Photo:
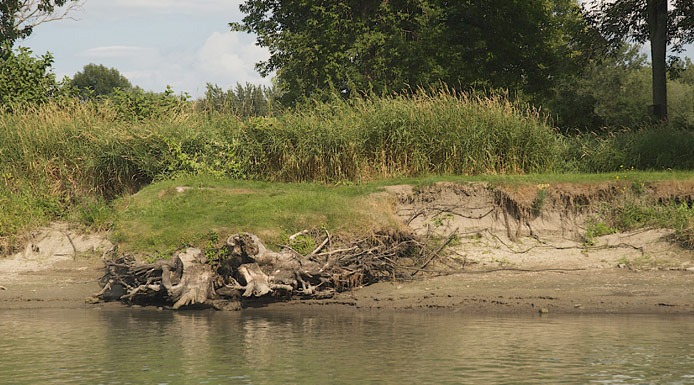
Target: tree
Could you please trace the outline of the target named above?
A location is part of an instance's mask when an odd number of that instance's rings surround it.
[[[130,90],[132,86],[128,79],[120,73],[114,68],[108,68],[102,65],[92,64],[85,65],[82,71],[75,74],[70,84],[74,87],[79,90],[80,95],[84,98],[94,97],[111,94],[117,88],[125,91]]]
[[[239,7],[246,14],[241,23],[230,23],[232,30],[254,33],[258,36],[257,44],[269,48],[271,56],[267,61],[258,63],[257,68],[264,77],[276,71],[279,86],[285,94],[285,101],[294,101],[303,97],[313,97],[322,91],[332,89],[347,94],[355,90],[380,92],[397,91],[444,82],[452,86],[473,86],[515,88],[531,92],[542,92],[559,77],[576,69],[585,52],[580,36],[588,31],[576,0],[509,1],[505,0],[472,1],[418,0],[345,0],[333,1],[311,0],[278,1],[272,0],[248,0]]]
[[[19,48],[16,52],[10,51],[4,60],[0,61],[0,109],[12,109],[18,106],[43,103],[65,91],[56,80],[52,68],[53,57],[49,53],[37,58],[31,56],[31,51],[27,48]]]
[[[25,38],[31,34],[34,27],[40,24],[51,21],[66,18],[69,12],[80,6],[84,0],[2,0],[0,3],[0,58],[4,58],[11,50],[14,44],[17,40]],[[59,8],[68,4],[65,8],[59,9]]]
[[[673,7],[669,9],[668,0],[624,0],[608,1],[602,0],[593,6],[586,9],[587,16],[593,19],[597,26],[608,40],[618,44],[626,39],[641,43],[650,42],[651,47],[653,108],[654,115],[660,120],[666,120],[668,115],[667,108],[667,50],[668,44],[674,52],[680,52],[684,44],[694,42],[694,3],[690,0],[671,0]]]

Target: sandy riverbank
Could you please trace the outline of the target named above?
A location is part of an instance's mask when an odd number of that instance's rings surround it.
[[[530,313],[545,310],[551,313],[681,313],[694,314],[694,252],[673,242],[673,230],[649,228],[595,237],[589,244],[585,238],[586,222],[600,206],[623,198],[623,191],[611,184],[555,185],[521,186],[510,189],[493,189],[482,183],[440,183],[415,189],[410,186],[391,186],[386,193],[392,196],[394,213],[402,223],[404,231],[410,231],[424,240],[444,239],[454,233],[456,240],[411,280],[383,282],[341,293],[327,300],[299,300],[269,305],[273,307],[342,307],[362,311],[381,310],[433,310],[478,313]],[[102,235],[79,234],[64,224],[38,230],[30,238],[24,251],[0,260],[0,309],[101,306],[85,304],[85,298],[99,291],[98,279],[103,275],[102,253],[113,246]],[[648,186],[646,197],[655,200],[674,199],[691,203],[694,181],[655,184]],[[545,191],[541,209],[533,208],[540,190]]]
[[[621,268],[574,271],[555,271],[527,272],[506,270],[490,272],[474,272],[426,278],[408,282],[384,282],[342,293],[331,299],[282,302],[268,305],[272,308],[351,309],[355,311],[386,311],[390,310],[459,312],[481,314],[532,314],[546,308],[550,313],[607,313],[694,314],[694,271],[644,271],[636,272]],[[0,290],[0,309],[61,308],[78,308],[100,306],[85,303],[85,299],[99,290],[98,279],[103,272],[100,257],[55,262],[50,268],[22,272],[1,283],[5,290]],[[126,306],[111,302],[105,306]]]

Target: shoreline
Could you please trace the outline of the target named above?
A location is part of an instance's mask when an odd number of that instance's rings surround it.
[[[371,202],[393,205],[379,214],[392,217],[400,231],[418,239],[424,244],[417,258],[393,268],[392,275],[401,278],[397,281],[383,281],[362,287],[339,293],[328,299],[303,299],[268,304],[273,298],[242,299],[243,307],[286,308],[345,308],[357,311],[445,311],[488,314],[574,313],[579,314],[694,314],[694,250],[678,244],[675,229],[651,227],[619,232],[609,227],[599,215],[603,207],[626,200],[626,191],[611,183],[521,185],[491,188],[488,184],[440,182],[429,186],[393,185],[371,195]],[[100,291],[98,281],[106,271],[101,256],[116,250],[106,234],[78,232],[65,223],[56,223],[31,233],[24,251],[0,260],[0,309],[98,307],[104,304],[87,304],[84,300]],[[651,184],[639,196],[644,205],[652,205],[663,200],[689,202],[693,199],[694,181]],[[236,189],[223,199],[238,199]],[[171,194],[181,194],[194,188],[187,187]],[[267,275],[272,267],[265,266]]]
[[[535,314],[546,312],[550,314],[694,314],[694,271],[633,271],[622,267],[565,271],[545,271],[531,272],[508,269],[489,271],[475,271],[432,277],[424,277],[409,281],[382,282],[340,293],[329,299],[292,300],[265,304],[255,304],[240,311],[252,311],[256,309],[300,311],[304,309],[332,311],[381,312],[395,311],[412,312],[444,312],[498,315]],[[17,274],[5,282],[0,282],[0,310],[59,308],[131,308],[119,302],[88,304],[84,300],[99,290],[98,279],[103,273],[99,257],[66,260],[55,263],[49,268]]]

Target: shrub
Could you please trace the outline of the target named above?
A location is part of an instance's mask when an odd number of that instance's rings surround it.
[[[8,50],[6,58],[0,58],[0,108],[5,110],[45,103],[53,97],[66,92],[62,83],[57,82],[52,70],[53,57],[50,53],[37,57],[31,57],[32,51],[27,48],[21,47],[15,51]]]

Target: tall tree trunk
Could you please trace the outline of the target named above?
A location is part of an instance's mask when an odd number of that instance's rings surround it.
[[[648,22],[651,46],[652,77],[653,87],[653,113],[658,120],[667,120],[668,115],[667,108],[666,62],[667,38],[668,5],[667,0],[648,0]]]

